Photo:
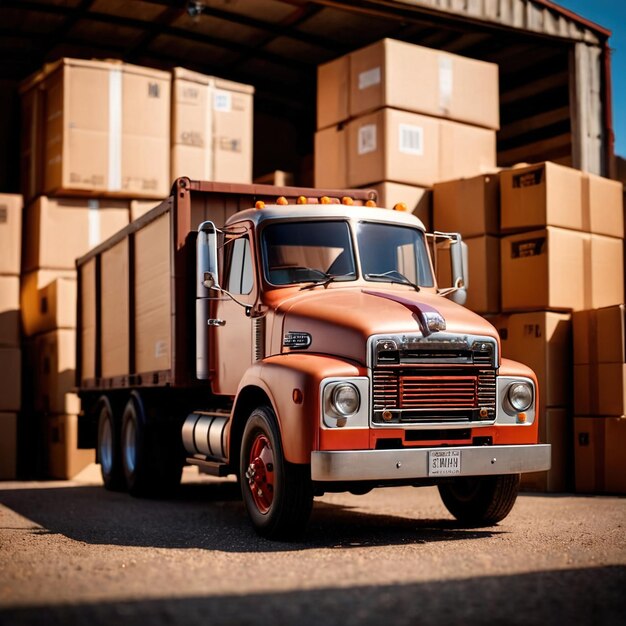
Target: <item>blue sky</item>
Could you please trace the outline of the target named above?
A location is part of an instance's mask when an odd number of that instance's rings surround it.
[[[612,86],[613,108],[613,120],[615,135],[615,153],[626,158],[626,0],[554,0],[560,5],[612,31],[609,42],[612,49]]]

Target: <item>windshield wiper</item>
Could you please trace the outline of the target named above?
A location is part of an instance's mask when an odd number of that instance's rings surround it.
[[[325,274],[325,279],[318,281],[312,282],[312,284],[307,285],[300,288],[300,290],[307,290],[312,289],[318,286],[322,286],[325,288],[331,283],[338,279],[347,277],[354,276],[353,272],[347,274],[335,275]]]
[[[392,270],[382,273],[372,273],[364,275],[366,279],[384,279],[388,282],[394,284],[404,284],[409,286],[415,289],[415,291],[420,292],[420,287],[416,284],[411,281],[403,274],[397,270]],[[393,279],[395,275],[397,278]]]

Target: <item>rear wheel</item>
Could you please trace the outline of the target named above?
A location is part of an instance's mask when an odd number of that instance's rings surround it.
[[[179,484],[182,472],[182,462],[178,454],[177,440],[172,438],[180,435],[170,432],[164,425],[147,422],[140,398],[134,394],[126,404],[122,419],[121,448],[122,464],[128,490],[133,496],[144,497],[152,497],[170,494]]]
[[[280,435],[274,412],[269,407],[260,407],[251,414],[245,427],[242,440],[240,463],[241,488],[245,507],[258,534],[268,538],[283,540],[298,538],[304,532],[312,509],[313,495],[310,473],[310,466],[289,463],[285,460],[282,449]]]
[[[519,490],[520,478],[519,474],[508,475],[460,478],[452,482],[439,485],[439,492],[443,502],[450,513],[461,522],[473,526],[483,526],[492,525],[504,519],[510,512],[516,500]]]
[[[105,397],[100,403],[100,410],[98,420],[97,451],[97,459],[100,464],[104,487],[108,490],[117,491],[122,490],[126,487],[121,457],[120,434],[119,422],[115,417],[109,401]]]

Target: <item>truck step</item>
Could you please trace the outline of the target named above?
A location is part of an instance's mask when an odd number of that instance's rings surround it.
[[[200,472],[210,475],[220,477],[228,476],[229,474],[233,473],[230,469],[228,464],[222,462],[210,461],[193,457],[185,459],[188,464],[197,466]]]

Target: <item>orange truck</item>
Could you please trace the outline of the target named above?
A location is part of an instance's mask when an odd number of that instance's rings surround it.
[[[550,469],[550,446],[538,444],[538,387],[535,375],[527,366],[502,358],[498,334],[487,321],[454,301],[463,301],[466,269],[461,238],[453,234],[427,235],[421,221],[406,211],[375,208],[375,191],[345,191],[198,182],[183,178],[176,180],[170,197],[78,261],[77,385],[82,404],[79,426],[80,447],[95,447],[105,487],[141,496],[167,493],[179,483],[185,463],[216,476],[237,475],[245,507],[258,534],[283,540],[304,533],[315,496],[342,490],[362,495],[376,487],[437,485],[445,507],[461,522],[473,525],[492,525],[509,514],[518,493],[520,473]],[[450,265],[454,287],[438,288],[432,261],[443,256]]]

